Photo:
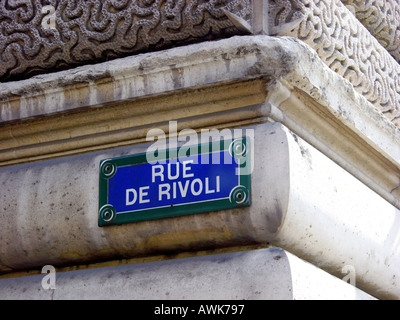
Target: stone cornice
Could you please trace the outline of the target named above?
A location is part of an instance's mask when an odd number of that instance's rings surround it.
[[[270,4],[270,20],[274,22],[274,28],[279,30],[278,34],[282,36],[290,36],[301,40],[311,46],[326,65],[350,82],[357,92],[361,94],[379,110],[391,121],[399,126],[400,120],[400,95],[399,84],[400,65],[386,49],[341,1],[322,0],[318,1],[309,1],[289,0],[287,1],[277,1],[274,5]],[[283,27],[286,23],[299,19],[301,20],[296,27],[288,29]]]
[[[308,137],[320,149],[333,150],[330,156],[394,205],[399,207],[400,155],[400,136],[398,127],[389,121],[361,95],[354,90],[350,83],[328,68],[311,48],[301,41],[291,38],[279,38],[264,36],[234,37],[234,38],[173,49],[162,52],[125,58],[121,60],[35,78],[16,83],[5,84],[1,90],[0,162],[3,166],[18,163],[96,150],[144,141],[149,128],[166,126],[168,120],[179,119],[182,127],[201,128],[224,126],[229,127],[264,121],[269,118],[282,122],[301,136]]]
[[[265,34],[277,36],[290,36],[300,39],[312,47],[329,67],[349,81],[354,88],[396,125],[400,125],[400,101],[398,52],[396,15],[400,6],[392,1],[373,1],[367,5],[354,0],[332,1],[326,0],[316,1],[294,0],[266,1],[213,0],[203,4],[197,0],[180,0],[173,3],[156,1],[142,3],[126,0],[116,5],[114,1],[80,0],[72,3],[67,1],[50,1],[49,8],[44,8],[41,4],[11,5],[0,4],[0,81],[29,77],[37,73],[51,72],[89,63],[94,63],[134,54],[152,51],[241,34]],[[55,10],[48,10],[52,5]]]
[[[260,108],[242,108],[262,103],[266,97],[265,81],[259,80],[253,80],[245,82],[224,84],[211,87],[177,91],[172,93],[134,100],[120,100],[120,103],[112,103],[104,106],[94,106],[88,109],[81,109],[61,115],[57,114],[21,121],[7,123],[0,127],[0,159],[2,165],[7,165],[45,159],[132,144],[146,141],[146,132],[155,127],[164,128],[166,122],[172,119],[179,120],[179,130],[187,127],[193,129],[230,126],[235,123],[239,125],[246,125],[262,121],[264,116]],[[104,92],[110,88],[105,85],[97,90]],[[209,118],[194,120],[198,117],[213,117]],[[228,115],[224,114],[227,110],[231,111]]]

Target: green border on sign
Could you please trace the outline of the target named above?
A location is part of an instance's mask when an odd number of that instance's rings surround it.
[[[141,154],[129,155],[100,161],[99,184],[99,203],[98,226],[116,225],[134,222],[166,218],[206,212],[230,209],[249,206],[251,205],[251,174],[240,174],[239,180],[239,184],[231,194],[230,198],[203,201],[194,203],[180,204],[172,206],[121,213],[116,213],[114,207],[108,203],[108,181],[115,174],[119,167],[147,163],[147,153],[139,153]],[[197,150],[189,156],[211,153],[214,150],[221,152],[228,150],[237,160],[239,170],[244,170],[249,164],[240,159],[250,161],[251,147],[250,139],[246,137],[233,140],[224,140],[217,142],[211,142],[207,144],[198,144],[196,148],[188,146],[184,146],[177,148],[164,150],[156,156],[158,160],[175,159],[183,147],[190,151]],[[170,154],[176,157],[170,158]],[[212,150],[205,152],[202,150]]]

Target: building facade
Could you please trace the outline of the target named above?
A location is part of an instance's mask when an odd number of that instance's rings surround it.
[[[0,4],[0,269],[0,299],[400,299],[400,100],[399,5],[394,1],[372,1],[368,6],[358,1],[266,0],[88,1],[5,1]],[[226,156],[232,163],[212,162],[212,155]]]

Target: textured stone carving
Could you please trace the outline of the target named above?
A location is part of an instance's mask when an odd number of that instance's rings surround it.
[[[5,0],[0,2],[0,81],[14,80],[40,73],[69,68],[79,65],[99,62],[127,55],[166,48],[173,46],[251,32],[255,21],[254,17],[259,18],[262,12],[251,12],[257,0],[58,0]],[[396,60],[400,55],[399,31],[397,26],[400,5],[393,0],[372,0],[367,2],[358,0],[265,0],[268,5],[268,34],[280,36],[291,36],[301,39],[315,49],[323,61],[332,69],[351,82],[357,91],[386,115],[394,123],[400,127],[400,66]]]
[[[94,63],[129,54],[169,47],[174,45],[224,37],[239,33],[221,9],[226,9],[247,20],[251,12],[250,0],[42,0],[38,1],[24,0],[1,0],[0,5],[0,81],[27,77],[37,73],[49,72],[87,63]]]
[[[392,56],[400,63],[400,6],[398,0],[372,0],[368,1],[362,0],[341,0],[357,18]]]
[[[388,52],[339,0],[271,0],[270,5],[270,20],[275,26],[295,20],[300,16],[303,16],[303,20],[298,27],[283,34],[301,39],[315,49],[323,61],[332,69],[351,82],[357,91],[363,95],[397,125],[400,126],[400,66]]]

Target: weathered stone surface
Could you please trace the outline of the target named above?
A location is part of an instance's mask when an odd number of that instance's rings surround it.
[[[400,298],[399,253],[398,231],[400,227],[400,212],[369,188],[292,132],[277,122],[241,129],[254,129],[254,140],[253,149],[254,169],[251,179],[252,203],[250,207],[197,214],[98,228],[98,167],[101,160],[124,155],[144,152],[150,144],[139,145],[21,165],[0,168],[0,266],[21,271],[51,265],[57,268],[105,261],[224,248],[235,246],[263,245],[268,242],[284,249],[328,272],[340,278],[343,266],[352,265],[357,272],[357,287],[379,298]]]
[[[368,1],[362,0],[341,0],[357,18],[390,54],[400,63],[400,6],[398,0],[372,0]]]
[[[229,300],[377,300],[372,296],[300,259],[292,254],[279,248],[272,248],[187,258],[136,264],[126,264],[101,268],[63,272],[54,272],[54,289],[44,289],[41,285],[45,274],[17,278],[0,279],[0,300],[7,300],[117,300],[154,300],[212,300],[216,299]],[[203,313],[188,310],[187,315]],[[242,313],[239,306],[237,314]],[[243,309],[243,313],[251,311]],[[150,310],[152,314],[157,311]]]
[[[111,0],[39,1],[8,1],[0,2],[0,82],[29,77],[35,74],[70,68],[78,65],[94,63],[128,55],[157,50],[174,46],[252,32],[256,33],[257,24],[269,25],[262,32],[272,35],[296,37],[309,44],[329,67],[347,80],[393,123],[400,126],[400,67],[396,60],[399,51],[397,17],[400,6],[392,1],[381,2],[377,0],[367,4],[354,0],[333,1],[323,0],[264,0],[268,10],[256,11],[260,3],[249,0],[212,0],[208,1],[194,0],[164,1],[160,0],[122,1]],[[264,17],[268,22],[260,22]]]
[[[286,125],[337,162],[396,207],[400,208],[399,170],[400,148],[400,130],[360,94],[356,92],[349,82],[329,68],[310,47],[300,40],[289,37],[262,36],[238,36],[222,40],[202,43],[144,55],[137,55],[92,66],[84,66],[71,70],[36,77],[22,81],[5,83],[0,86],[0,166],[46,159],[133,144],[142,142],[145,138],[147,130],[155,126],[168,127],[168,119],[178,120],[181,128],[201,129],[211,127],[223,128],[265,121],[267,115]],[[284,116],[262,106],[264,102],[277,108]]]
[[[248,0],[212,0],[208,1],[194,0],[140,0],[136,1],[128,0],[76,0],[72,1],[62,0],[39,1],[21,0],[6,0],[0,2],[0,81],[30,76],[36,73],[41,73],[68,68],[78,65],[98,62],[129,54],[160,49],[185,43],[224,37],[240,33],[227,17],[222,8],[246,18],[251,12]]]
[[[329,0],[274,0],[270,2],[270,22],[279,30],[279,26],[302,17],[303,19],[297,28],[281,31],[280,35],[292,36],[302,40],[316,50],[321,59],[333,70],[351,82],[357,91],[362,94],[376,107],[380,110],[393,122],[399,126],[400,122],[400,65],[378,41],[351,12],[340,0],[333,1]]]

